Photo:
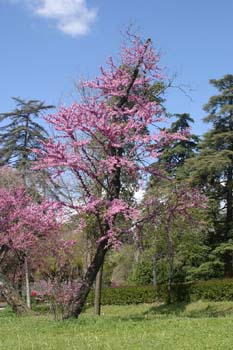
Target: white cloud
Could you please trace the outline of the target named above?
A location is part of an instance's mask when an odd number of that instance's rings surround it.
[[[96,9],[90,9],[87,7],[86,0],[24,0],[20,1],[14,0],[8,0],[8,2],[20,2],[26,4],[35,15],[53,20],[56,24],[57,28],[66,34],[73,36],[84,35],[89,31],[91,25],[94,21],[96,19],[97,13]]]

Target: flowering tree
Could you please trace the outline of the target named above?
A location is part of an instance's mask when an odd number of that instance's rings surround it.
[[[43,250],[49,241],[57,242],[58,232],[60,224],[56,220],[55,208],[49,201],[42,201],[40,204],[34,203],[30,196],[26,195],[26,190],[22,187],[8,189],[0,186],[0,267],[2,267],[6,257],[10,254],[12,256],[16,256],[22,266],[24,266],[25,260],[35,261],[36,257],[43,256]],[[18,314],[28,310],[26,307],[6,280],[5,276],[2,273],[0,277],[1,283],[1,289],[8,302]],[[29,293],[29,276],[27,276],[28,288]]]
[[[120,55],[120,62],[116,63],[112,58],[108,59],[107,68],[100,67],[100,76],[92,81],[83,82],[83,87],[91,89],[95,92],[88,95],[83,102],[73,104],[69,107],[61,107],[57,114],[48,116],[47,121],[54,126],[57,131],[57,136],[51,139],[44,145],[46,149],[36,151],[41,156],[37,168],[52,168],[56,175],[63,173],[70,179],[69,174],[75,178],[77,195],[72,206],[80,214],[86,213],[96,217],[96,252],[92,261],[75,296],[67,317],[72,316],[78,317],[82,309],[90,289],[103,262],[106,253],[111,247],[120,245],[122,235],[126,233],[132,233],[132,226],[142,219],[140,211],[135,200],[126,200],[123,194],[124,190],[124,177],[128,176],[134,185],[134,192],[144,186],[151,174],[158,175],[152,163],[159,155],[159,150],[175,139],[185,136],[160,130],[159,125],[163,118],[163,112],[157,99],[152,96],[153,86],[162,80],[162,76],[158,65],[159,57],[153,49],[150,38],[143,44],[138,37],[131,39],[129,47],[123,46]]]

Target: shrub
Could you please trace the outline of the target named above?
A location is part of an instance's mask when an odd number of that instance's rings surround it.
[[[202,299],[207,300],[220,301],[233,300],[233,279],[228,279],[216,280],[212,279],[214,280],[205,281],[201,281],[191,284],[190,292],[191,300],[196,301],[194,300]]]
[[[186,302],[199,300],[224,301],[233,300],[233,279],[225,279],[221,280],[213,280],[172,284],[171,289],[171,303],[180,302]],[[151,303],[159,300],[168,301],[168,296],[167,285],[164,284],[157,287],[149,286],[118,287],[116,288],[104,288],[102,292],[102,305],[124,305],[128,304]],[[94,290],[89,294],[88,301],[89,304],[93,304],[94,298]]]
[[[152,268],[152,262],[150,261],[143,260],[136,264],[133,270],[129,280],[130,280],[134,283],[140,286],[150,285],[151,284],[153,279]]]
[[[128,287],[106,288],[102,289],[102,296],[101,305],[124,305],[131,304],[148,303],[152,303],[158,300],[158,293],[156,288],[152,286],[136,286],[132,287]],[[93,304],[94,298],[94,291],[90,292],[87,303]]]
[[[190,282],[177,284],[173,284],[171,287],[171,302],[195,301],[200,299],[207,300],[218,301],[222,301],[233,300],[233,279],[224,279],[220,280],[214,279],[213,280],[203,281]],[[163,285],[158,288],[158,294],[162,300],[166,301],[168,298],[167,286]]]

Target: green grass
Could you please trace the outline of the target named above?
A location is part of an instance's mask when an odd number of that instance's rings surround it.
[[[100,350],[143,350],[158,349],[181,350],[185,349],[200,350],[208,349],[215,350],[233,350],[233,302],[197,302],[189,304],[180,304],[168,306],[164,305],[152,305],[106,306],[102,308],[102,317],[93,317],[93,310],[89,309],[77,320],[70,320],[63,322],[56,322],[49,315],[17,317],[8,309],[0,311],[0,350],[35,350],[39,349],[54,350],[86,350],[91,349]]]

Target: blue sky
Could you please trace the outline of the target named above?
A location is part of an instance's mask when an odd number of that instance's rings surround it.
[[[168,92],[167,101],[168,110],[172,113],[190,113],[195,120],[194,132],[201,134],[209,127],[200,121],[205,116],[202,107],[215,92],[208,82],[211,78],[219,78],[226,74],[233,74],[233,28],[232,24],[233,4],[232,0],[215,1],[211,0],[198,0],[194,1],[180,0],[65,0],[0,0],[0,32],[1,38],[0,71],[1,82],[0,87],[0,112],[7,112],[15,106],[10,99],[13,96],[43,100],[50,104],[58,105],[63,102],[68,103],[77,97],[74,82],[81,78],[91,78],[97,74],[99,66],[104,63],[107,56],[117,53],[125,28],[132,24],[144,38],[151,37],[155,45],[161,54],[161,62],[170,76],[177,75],[174,85],[182,87],[191,98],[187,97],[179,88],[173,88]]]

